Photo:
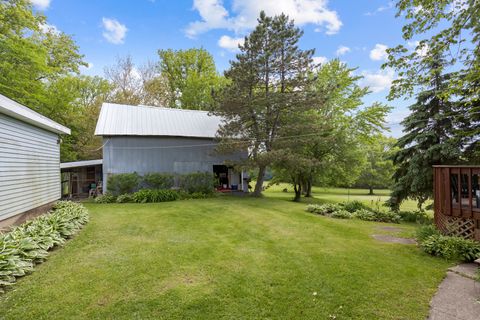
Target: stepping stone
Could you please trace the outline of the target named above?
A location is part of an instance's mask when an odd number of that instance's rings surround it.
[[[440,285],[437,292],[431,301],[430,306],[430,314],[428,318],[430,320],[478,320],[480,313],[480,303],[478,303],[478,298],[480,294],[480,283],[450,271],[448,271],[446,277]]]
[[[390,243],[409,244],[416,244],[416,242],[414,239],[404,238],[395,237],[388,235],[377,235],[376,234],[372,235],[372,237],[379,241],[384,242]]]
[[[382,230],[388,231],[397,232],[403,231],[403,229],[398,227],[390,226],[378,226],[377,229]]]
[[[480,265],[480,258],[476,260],[473,262],[477,264]]]
[[[477,279],[477,271],[479,267],[476,263],[463,263],[448,269],[450,271],[458,274],[472,279],[475,280]],[[479,286],[480,288],[480,284],[479,282]]]

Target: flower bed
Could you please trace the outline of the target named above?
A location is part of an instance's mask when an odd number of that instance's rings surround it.
[[[88,212],[85,207],[77,203],[66,201],[59,201],[49,213],[26,222],[19,226],[12,228],[9,233],[0,234],[0,292],[13,285],[17,278],[32,272],[35,265],[44,261],[47,259],[49,250],[56,246],[61,245],[69,238],[78,232],[88,221]]]

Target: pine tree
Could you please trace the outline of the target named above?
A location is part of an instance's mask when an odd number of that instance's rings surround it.
[[[409,107],[411,113],[403,121],[405,135],[400,138],[395,146],[401,149],[392,157],[397,168],[394,174],[395,181],[389,204],[397,210],[403,200],[409,198],[417,200],[419,209],[421,209],[424,202],[433,196],[433,178],[432,165],[455,164],[461,160],[462,150],[461,140],[455,135],[458,125],[459,103],[447,100],[443,94],[448,87],[451,74],[442,74],[444,64],[442,59],[436,58],[429,68],[433,74],[431,83],[426,89],[418,94],[416,103]]]
[[[261,193],[266,169],[275,157],[275,144],[281,138],[283,129],[297,125],[295,121],[296,115],[314,106],[309,100],[308,88],[311,82],[308,73],[314,50],[302,50],[298,48],[298,41],[304,33],[284,14],[271,18],[261,12],[257,26],[251,34],[245,38],[244,44],[239,47],[241,52],[236,56],[236,61],[231,61],[231,67],[224,73],[230,83],[222,93],[218,107],[214,112],[227,120],[218,133],[221,139],[220,150],[233,152],[241,148],[248,149],[250,153],[247,165],[258,167],[258,175],[254,193],[257,197]]]

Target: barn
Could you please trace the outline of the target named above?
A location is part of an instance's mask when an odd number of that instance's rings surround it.
[[[231,190],[248,191],[248,180],[246,172],[236,170],[227,164],[247,158],[247,151],[240,151],[234,154],[222,155],[215,152],[216,143],[215,139],[216,133],[222,121],[220,117],[211,115],[205,111],[177,109],[158,107],[137,106],[103,103],[97,124],[95,134],[103,137],[103,190],[109,191],[107,182],[110,175],[135,172],[141,175],[154,172],[163,173],[184,174],[198,172],[212,172],[216,178],[218,190],[225,191]]]
[[[2,227],[23,221],[31,215],[45,212],[54,201],[60,198],[60,135],[69,134],[71,130],[0,94],[0,227]]]

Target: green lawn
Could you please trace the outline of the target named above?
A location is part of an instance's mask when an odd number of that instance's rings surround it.
[[[389,199],[390,191],[386,189],[374,190],[374,195],[369,195],[369,190],[365,189],[328,188],[318,187],[312,187],[312,193],[315,199],[311,201],[338,202],[343,202],[351,200],[358,200],[370,206],[374,207],[378,205],[383,205],[383,203]],[[265,193],[268,196],[280,197],[286,199],[293,198],[294,195],[293,186],[283,183],[281,184],[268,187]],[[401,206],[401,210],[412,211],[417,210],[417,203],[413,200],[405,200]],[[281,191],[286,188],[288,190],[287,194]],[[431,201],[427,201],[427,205],[431,203]],[[434,214],[432,210],[430,214]]]
[[[49,260],[36,268],[33,274],[21,279],[14,290],[0,297],[0,319],[256,319],[340,319],[424,319],[428,312],[429,302],[449,265],[446,261],[425,255],[416,246],[382,243],[371,238],[371,234],[386,232],[376,229],[382,224],[352,220],[348,221],[313,215],[304,211],[304,205],[276,198],[259,199],[221,197],[212,199],[180,201],[156,204],[86,204],[91,213],[91,220],[84,230],[64,247],[53,252]],[[405,233],[412,232],[413,225],[401,225]]]

